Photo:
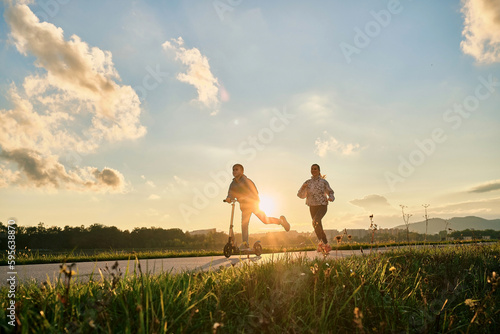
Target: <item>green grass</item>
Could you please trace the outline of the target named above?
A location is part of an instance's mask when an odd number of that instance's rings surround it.
[[[222,267],[215,271],[152,275],[143,274],[140,267],[132,263],[126,273],[118,272],[116,268],[107,269],[112,275],[107,279],[95,277],[88,283],[71,283],[71,267],[61,273],[63,280],[59,283],[21,284],[16,292],[17,331],[23,333],[110,332],[119,333],[360,333],[422,332],[491,333],[500,332],[500,296],[498,286],[500,244],[488,245],[464,245],[442,248],[433,247],[396,249],[380,254],[335,259],[331,258],[311,260],[301,256],[286,254],[273,262],[247,263],[241,266]],[[0,317],[6,320],[7,288],[3,287],[0,292]],[[9,325],[0,322],[1,331],[13,331]]]

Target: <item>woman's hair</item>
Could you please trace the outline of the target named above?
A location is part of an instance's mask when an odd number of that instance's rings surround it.
[[[313,164],[311,167],[311,168],[315,166],[317,167],[319,172],[320,172],[320,177],[324,179],[326,178],[326,175],[322,175],[321,172],[320,166],[317,164]]]

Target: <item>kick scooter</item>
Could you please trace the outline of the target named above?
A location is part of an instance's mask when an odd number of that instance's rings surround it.
[[[255,242],[252,249],[244,249],[240,250],[237,246],[235,240],[233,229],[233,224],[235,205],[238,199],[234,199],[230,202],[232,207],[231,212],[229,235],[228,241],[223,250],[225,257],[228,258],[233,254],[245,254],[249,256],[249,254],[254,254],[258,256],[262,255],[262,247],[259,240]],[[223,202],[227,202],[224,199]]]

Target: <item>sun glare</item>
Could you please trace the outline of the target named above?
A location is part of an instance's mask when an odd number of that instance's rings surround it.
[[[266,213],[267,215],[272,214],[275,209],[275,204],[273,198],[269,196],[264,194],[261,194],[259,195],[260,199],[260,206],[259,204],[260,209]]]

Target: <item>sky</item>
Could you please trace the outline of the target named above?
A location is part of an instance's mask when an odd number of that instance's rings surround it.
[[[305,201],[297,197],[297,191],[310,176],[310,165],[317,163],[336,195],[323,221],[324,229],[369,229],[371,213],[380,229],[403,224],[401,205],[412,223],[424,220],[426,204],[429,218],[477,216],[489,219],[500,219],[500,80],[500,2],[496,0],[455,0],[263,1],[246,0],[154,1],[2,0],[0,8],[0,222],[14,218],[19,226],[75,226],[101,224],[130,230],[143,227],[179,228],[185,231],[213,228],[228,231],[231,207],[223,202],[232,179],[231,166],[240,162],[259,190],[262,209],[270,216],[286,215],[293,231],[312,232],[311,219]],[[249,233],[281,231],[281,226],[264,225],[253,215]],[[236,210],[236,232],[240,217]]]

